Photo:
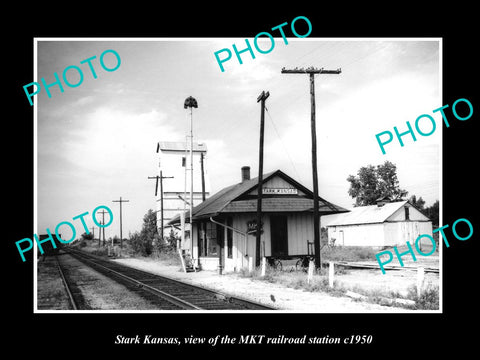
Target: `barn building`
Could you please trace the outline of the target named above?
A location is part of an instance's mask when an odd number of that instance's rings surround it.
[[[329,243],[341,246],[362,246],[385,247],[400,245],[405,245],[408,240],[412,245],[419,235],[426,234],[432,235],[432,221],[406,200],[402,201],[391,202],[387,199],[380,199],[376,205],[362,206],[352,208],[351,211],[345,213],[322,216],[321,221],[322,227],[326,227],[328,231],[328,239]],[[431,241],[427,238],[422,238],[420,245],[431,246]]]
[[[194,208],[192,213],[193,223],[193,242],[185,246],[193,256],[196,265],[205,270],[234,271],[248,267],[249,259],[256,259],[256,239],[255,235],[258,188],[258,178],[250,179],[250,167],[242,167],[242,182],[224,188]],[[310,251],[308,243],[313,243],[313,192],[280,170],[277,170],[263,175],[262,200],[261,256],[284,258],[290,256],[307,255]],[[320,215],[337,213],[347,210],[335,205],[320,197],[319,202]],[[180,221],[178,216],[169,223],[177,227]],[[189,223],[189,212],[184,216]]]

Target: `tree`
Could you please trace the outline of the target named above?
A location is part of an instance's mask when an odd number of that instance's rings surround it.
[[[156,225],[157,221],[156,212],[149,208],[143,219],[142,231],[141,229],[140,233],[136,232],[130,235],[129,241],[132,248],[134,252],[139,253],[144,256],[147,256],[151,254],[153,249],[153,240],[158,236],[157,227]]]
[[[93,233],[86,234],[88,233],[84,232],[81,236],[83,240],[92,240],[94,237]]]
[[[356,176],[349,175],[346,181],[350,182],[350,187],[347,193],[356,200],[354,206],[362,206],[375,204],[377,199],[384,197],[388,197],[393,201],[398,200],[405,196],[408,192],[400,188],[396,170],[396,165],[386,160],[384,164],[375,166],[369,165],[360,168]]]
[[[425,211],[425,201],[420,197],[417,199],[415,195],[413,195],[409,198],[409,202],[413,205],[419,210],[426,215],[424,209]]]
[[[439,225],[439,200],[437,200],[429,207],[425,208],[424,213],[432,222],[432,224],[434,227],[438,227]]]
[[[427,207],[425,207],[425,201],[420,197],[417,199],[415,195],[413,195],[409,198],[409,202],[413,205],[432,221],[432,225],[437,228],[439,224],[439,200],[436,200],[431,206]]]

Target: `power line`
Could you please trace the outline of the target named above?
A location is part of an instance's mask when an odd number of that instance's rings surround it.
[[[285,152],[287,155],[295,173],[298,179],[299,178],[300,178],[299,174],[290,155],[286,146],[281,136],[280,135],[274,122],[273,119],[270,114],[267,107],[265,107],[265,109],[273,127],[275,132],[281,143]]]

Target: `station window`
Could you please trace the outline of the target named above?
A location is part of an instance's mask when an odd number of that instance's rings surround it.
[[[198,252],[200,257],[202,257],[206,256],[206,244],[205,227],[205,223],[199,223],[198,230]]]
[[[216,224],[207,221],[206,226],[206,232],[205,230],[206,238],[206,252],[205,256],[212,256],[210,257],[218,256],[217,232],[217,228]]]
[[[227,228],[227,256],[228,258],[232,258],[233,256],[233,231],[231,228]],[[227,220],[226,224],[228,227],[232,227],[233,225],[233,221],[232,217],[228,217]]]
[[[405,211],[405,220],[409,220],[409,207],[404,207]]]

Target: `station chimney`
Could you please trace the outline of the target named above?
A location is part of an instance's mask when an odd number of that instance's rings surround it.
[[[246,180],[250,180],[250,167],[248,166],[243,166],[241,169],[242,182],[244,182]]]

